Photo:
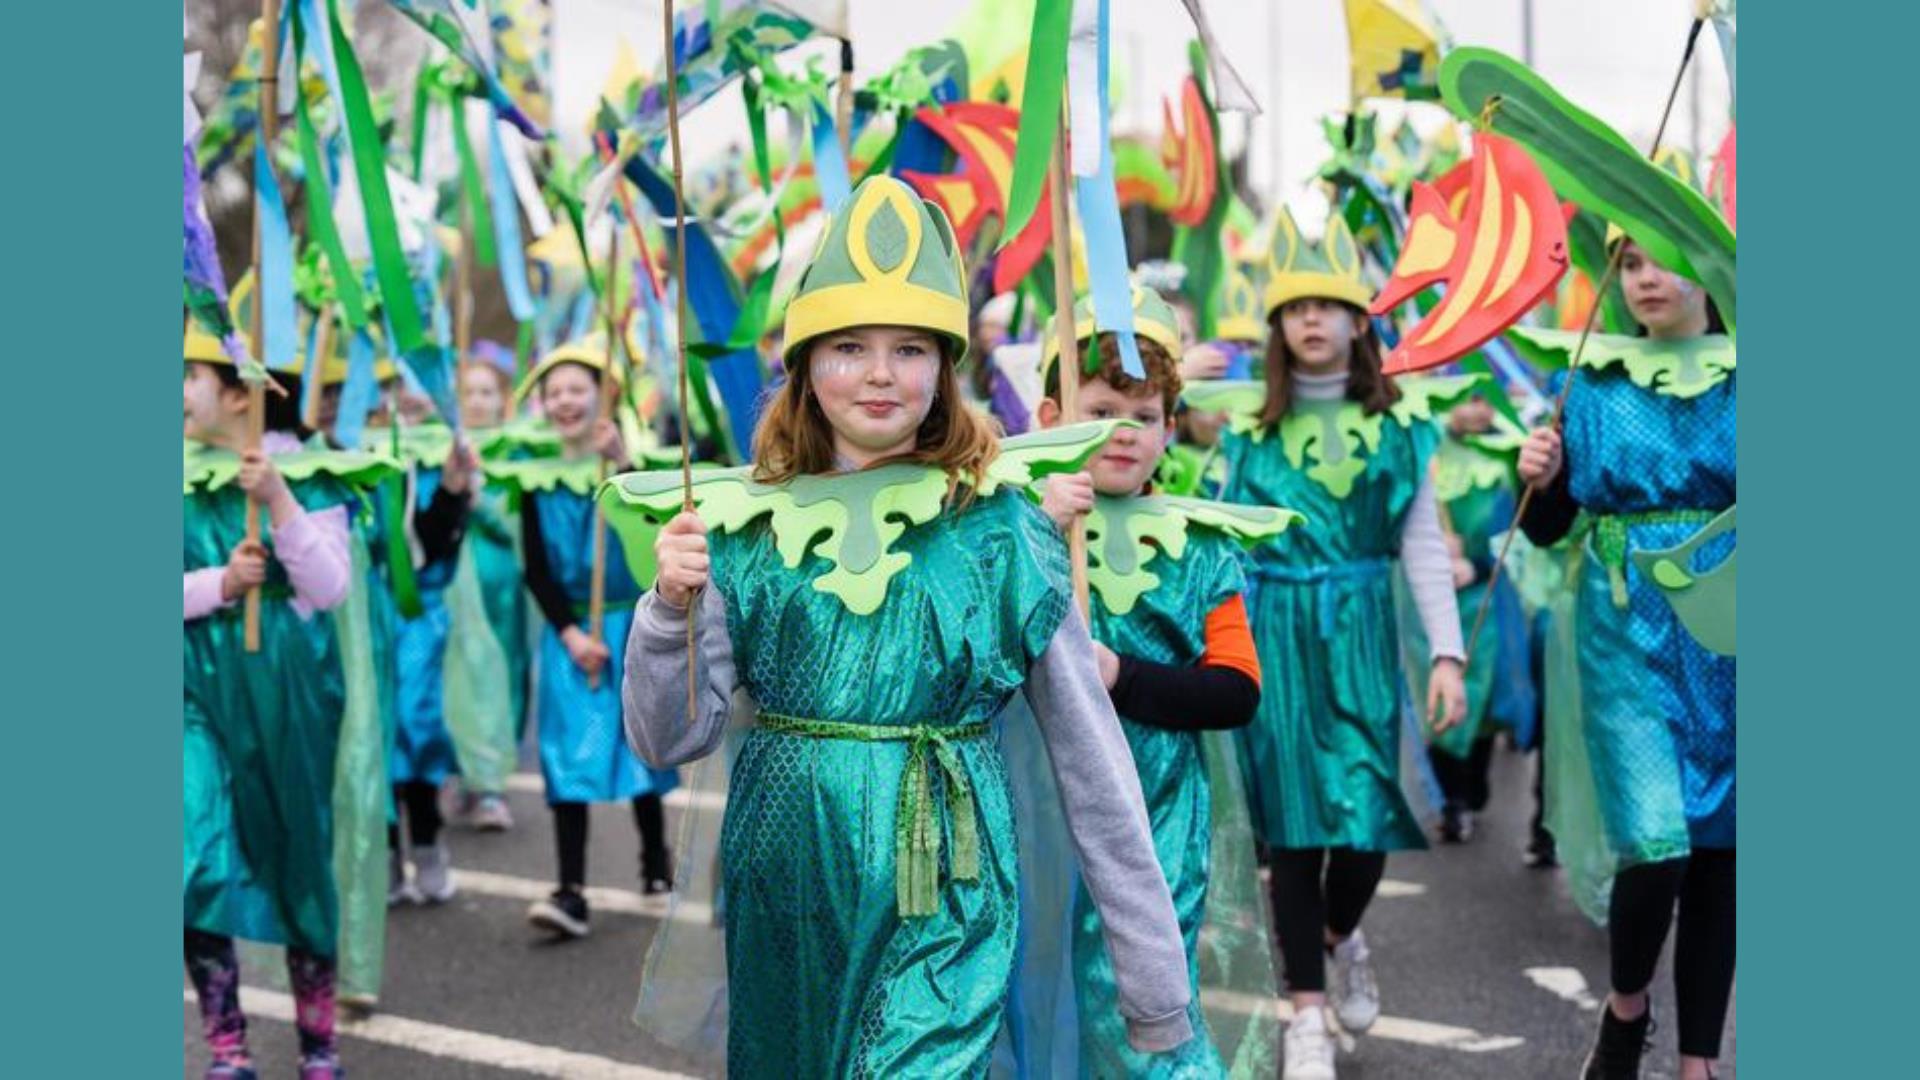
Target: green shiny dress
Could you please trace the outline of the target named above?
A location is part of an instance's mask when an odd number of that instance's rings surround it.
[[[721,843],[730,1003],[728,1071],[734,1077],[944,1077],[981,1075],[987,1067],[1014,969],[1019,918],[1017,855],[1005,764],[986,726],[1026,681],[1031,662],[1045,651],[1069,608],[1065,546],[1051,523],[1014,491],[1004,490],[907,530],[891,546],[913,560],[890,584],[884,606],[863,616],[813,585],[828,563],[810,552],[795,570],[784,567],[763,519],[735,533],[711,533],[714,580],[725,602],[740,684],[762,708],[760,723],[746,736],[733,769]],[[902,917],[897,858],[903,780],[916,752],[935,762],[931,817],[940,833],[931,914]],[[810,736],[781,728],[777,716],[868,728],[877,738]],[[977,837],[977,872],[971,881],[957,864],[959,821]],[[911,741],[877,731],[922,726],[942,734]],[[964,818],[950,799],[964,788],[974,804]]]
[[[1237,733],[1256,831],[1268,846],[1286,848],[1348,847],[1369,852],[1424,848],[1427,844],[1399,783],[1402,678],[1391,574],[1404,524],[1441,435],[1433,424],[1399,408],[1368,417],[1356,402],[1296,400],[1293,411],[1278,427],[1225,435],[1229,477],[1221,498],[1226,502],[1288,507],[1305,515],[1305,523],[1256,548],[1249,613],[1265,684],[1255,721]]]
[[[1207,912],[1212,846],[1212,797],[1202,732],[1168,730],[1136,723],[1121,715],[1121,725],[1140,778],[1157,858],[1168,882],[1188,959],[1193,998],[1188,1014],[1196,1037],[1171,1053],[1141,1054],[1129,1046],[1100,915],[1083,889],[1076,893],[1072,948],[1080,1033],[1080,1073],[1091,1077],[1219,1077],[1227,1072],[1202,1014],[1198,952],[1201,927]],[[1152,563],[1160,584],[1140,595],[1126,615],[1115,614],[1097,590],[1092,597],[1092,637],[1119,654],[1172,666],[1193,667],[1205,653],[1205,620],[1214,609],[1246,589],[1244,558],[1238,543],[1222,535],[1195,526],[1189,530],[1186,549],[1178,560],[1162,557]]]
[[[216,934],[293,946],[322,957],[335,955],[337,923],[331,818],[336,743],[345,694],[333,620],[322,613],[303,618],[293,607],[291,587],[279,562],[271,559],[260,606],[261,649],[250,654],[244,648],[242,605],[236,604],[184,624],[183,883],[186,927]],[[235,483],[188,491],[184,505],[185,571],[223,565],[246,531],[247,497]],[[324,474],[288,482],[298,502],[311,513],[351,499],[348,486]],[[260,537],[271,549],[270,531]]]

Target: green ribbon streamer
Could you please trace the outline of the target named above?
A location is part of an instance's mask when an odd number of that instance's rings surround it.
[[[1713,511],[1690,509],[1650,511],[1598,516],[1593,521],[1592,546],[1594,555],[1607,570],[1612,601],[1617,609],[1626,610],[1629,600],[1624,571],[1631,527],[1639,525],[1677,523],[1704,525],[1719,515]]]
[[[406,618],[418,618],[424,613],[412,562],[412,554],[404,538],[409,508],[407,504],[407,476],[388,480],[380,489],[384,512],[384,538],[386,559],[391,589],[398,613]],[[399,428],[396,424],[392,429],[390,448],[394,461],[402,461]]]
[[[418,183],[423,173],[428,113],[430,106],[430,91],[432,63],[430,58],[424,58],[416,75],[413,102],[411,139],[411,178]]]
[[[1201,224],[1195,228],[1181,227],[1176,230],[1174,258],[1188,268],[1183,290],[1195,308],[1196,332],[1201,340],[1211,340],[1216,336],[1217,298],[1225,270],[1223,227],[1233,196],[1231,177],[1224,164],[1218,116],[1208,78],[1208,65],[1203,46],[1196,40],[1189,46],[1189,62],[1213,136],[1215,151],[1211,164],[1217,179],[1214,200]]]
[[[1072,0],[1037,0],[1034,13],[1009,198],[1008,217],[999,243],[1002,250],[1023,232],[1032,217],[1045,188],[1048,165],[1058,133],[1066,73],[1068,39],[1071,26]]]
[[[335,292],[349,326],[355,329],[364,329],[369,319],[356,272],[345,252],[333,214],[333,204],[309,111],[304,93],[295,97],[298,149],[303,163],[307,221],[310,232],[324,253],[332,275]],[[296,56],[304,55],[304,33],[298,20],[295,20]]]
[[[455,98],[453,111],[453,137],[459,162],[464,199],[469,207],[474,258],[479,267],[491,269],[497,265],[492,217],[486,192],[466,125],[462,99]]]
[[[366,83],[350,41],[340,23],[337,0],[328,0],[328,22],[342,95],[342,118],[347,132],[364,211],[376,280],[396,341],[391,343],[397,353],[409,354],[429,344],[413,289],[413,284],[399,240],[399,231],[386,178],[385,149],[373,117]]]
[[[922,724],[907,726],[868,725],[798,718],[764,712],[758,717],[761,728],[774,733],[811,738],[844,739],[869,742],[904,741],[910,744],[903,773],[896,820],[896,898],[898,914],[903,918],[929,916],[938,911],[938,881],[941,834],[933,789],[935,771],[943,775],[953,836],[952,875],[956,881],[978,881],[980,869],[980,843],[974,796],[964,768],[951,740],[984,738],[992,731],[988,723],[978,723],[946,727]]]

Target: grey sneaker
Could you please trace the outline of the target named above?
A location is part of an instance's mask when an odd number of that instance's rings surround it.
[[[415,871],[414,884],[418,894],[425,902],[437,904],[446,902],[454,897],[457,891],[450,862],[450,854],[444,844],[414,847],[412,859]]]
[[[400,851],[391,849],[389,860],[389,889],[387,901],[389,907],[405,905],[416,905],[423,902],[423,898],[416,887],[408,878],[406,861]]]
[[[1372,1026],[1379,1016],[1380,1002],[1379,992],[1363,932],[1356,931],[1332,950],[1328,971],[1328,997],[1341,1028],[1354,1035],[1362,1034]]]
[[[1315,1007],[1296,1014],[1285,1032],[1283,1076],[1288,1080],[1335,1080],[1335,1063],[1336,1045],[1323,1009]]]
[[[509,806],[504,798],[498,795],[482,795],[478,800],[468,818],[469,823],[475,830],[483,832],[504,832],[512,829],[514,822]]]

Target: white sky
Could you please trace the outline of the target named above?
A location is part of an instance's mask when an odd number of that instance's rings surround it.
[[[1229,57],[1268,111],[1254,120],[1252,179],[1257,190],[1272,191],[1277,161],[1291,199],[1326,155],[1318,118],[1347,107],[1347,40],[1342,0],[1209,0],[1206,6]],[[1570,99],[1610,123],[1637,146],[1650,141],[1684,41],[1693,0],[1533,0],[1534,67]],[[585,149],[581,131],[624,37],[644,69],[653,70],[660,55],[660,8],[657,0],[553,0],[556,126],[574,154]],[[1112,0],[1115,80],[1128,96],[1115,106],[1116,127],[1123,132],[1143,124],[1157,131],[1161,98],[1175,92],[1184,73],[1191,26],[1180,0]],[[908,49],[934,41],[974,0],[849,0],[858,81],[882,73]],[[1710,154],[1726,131],[1730,93],[1717,40],[1710,29],[1703,33],[1688,78],[1698,86],[1683,86],[1667,142]],[[1455,44],[1482,45],[1522,55],[1522,12],[1529,0],[1431,0]],[[731,143],[747,144],[748,132],[737,92],[718,96],[682,118],[689,161],[704,161]],[[785,62],[795,67],[817,54],[829,72],[837,68],[837,43],[820,41],[795,49]],[[1229,114],[1222,127],[1230,150],[1241,145],[1240,120]],[[1699,132],[1694,131],[1692,99],[1697,92]]]

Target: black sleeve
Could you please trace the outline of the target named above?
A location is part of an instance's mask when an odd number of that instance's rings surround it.
[[[469,500],[466,495],[456,494],[440,486],[426,506],[416,511],[414,519],[414,529],[428,563],[454,559],[457,554],[467,524],[469,512]]]
[[[576,624],[572,603],[549,570],[537,509],[536,495],[530,491],[522,494],[521,508],[522,542],[525,584],[549,624],[558,632]]]
[[[1520,523],[1522,530],[1532,543],[1540,547],[1550,546],[1565,537],[1571,530],[1580,508],[1570,493],[1566,463],[1563,457],[1562,468],[1552,483],[1547,487],[1536,491],[1528,502]]]
[[[1244,726],[1252,721],[1260,698],[1260,684],[1240,670],[1222,666],[1175,667],[1120,654],[1118,676],[1110,696],[1116,711],[1133,722],[1174,731],[1225,730]]]

